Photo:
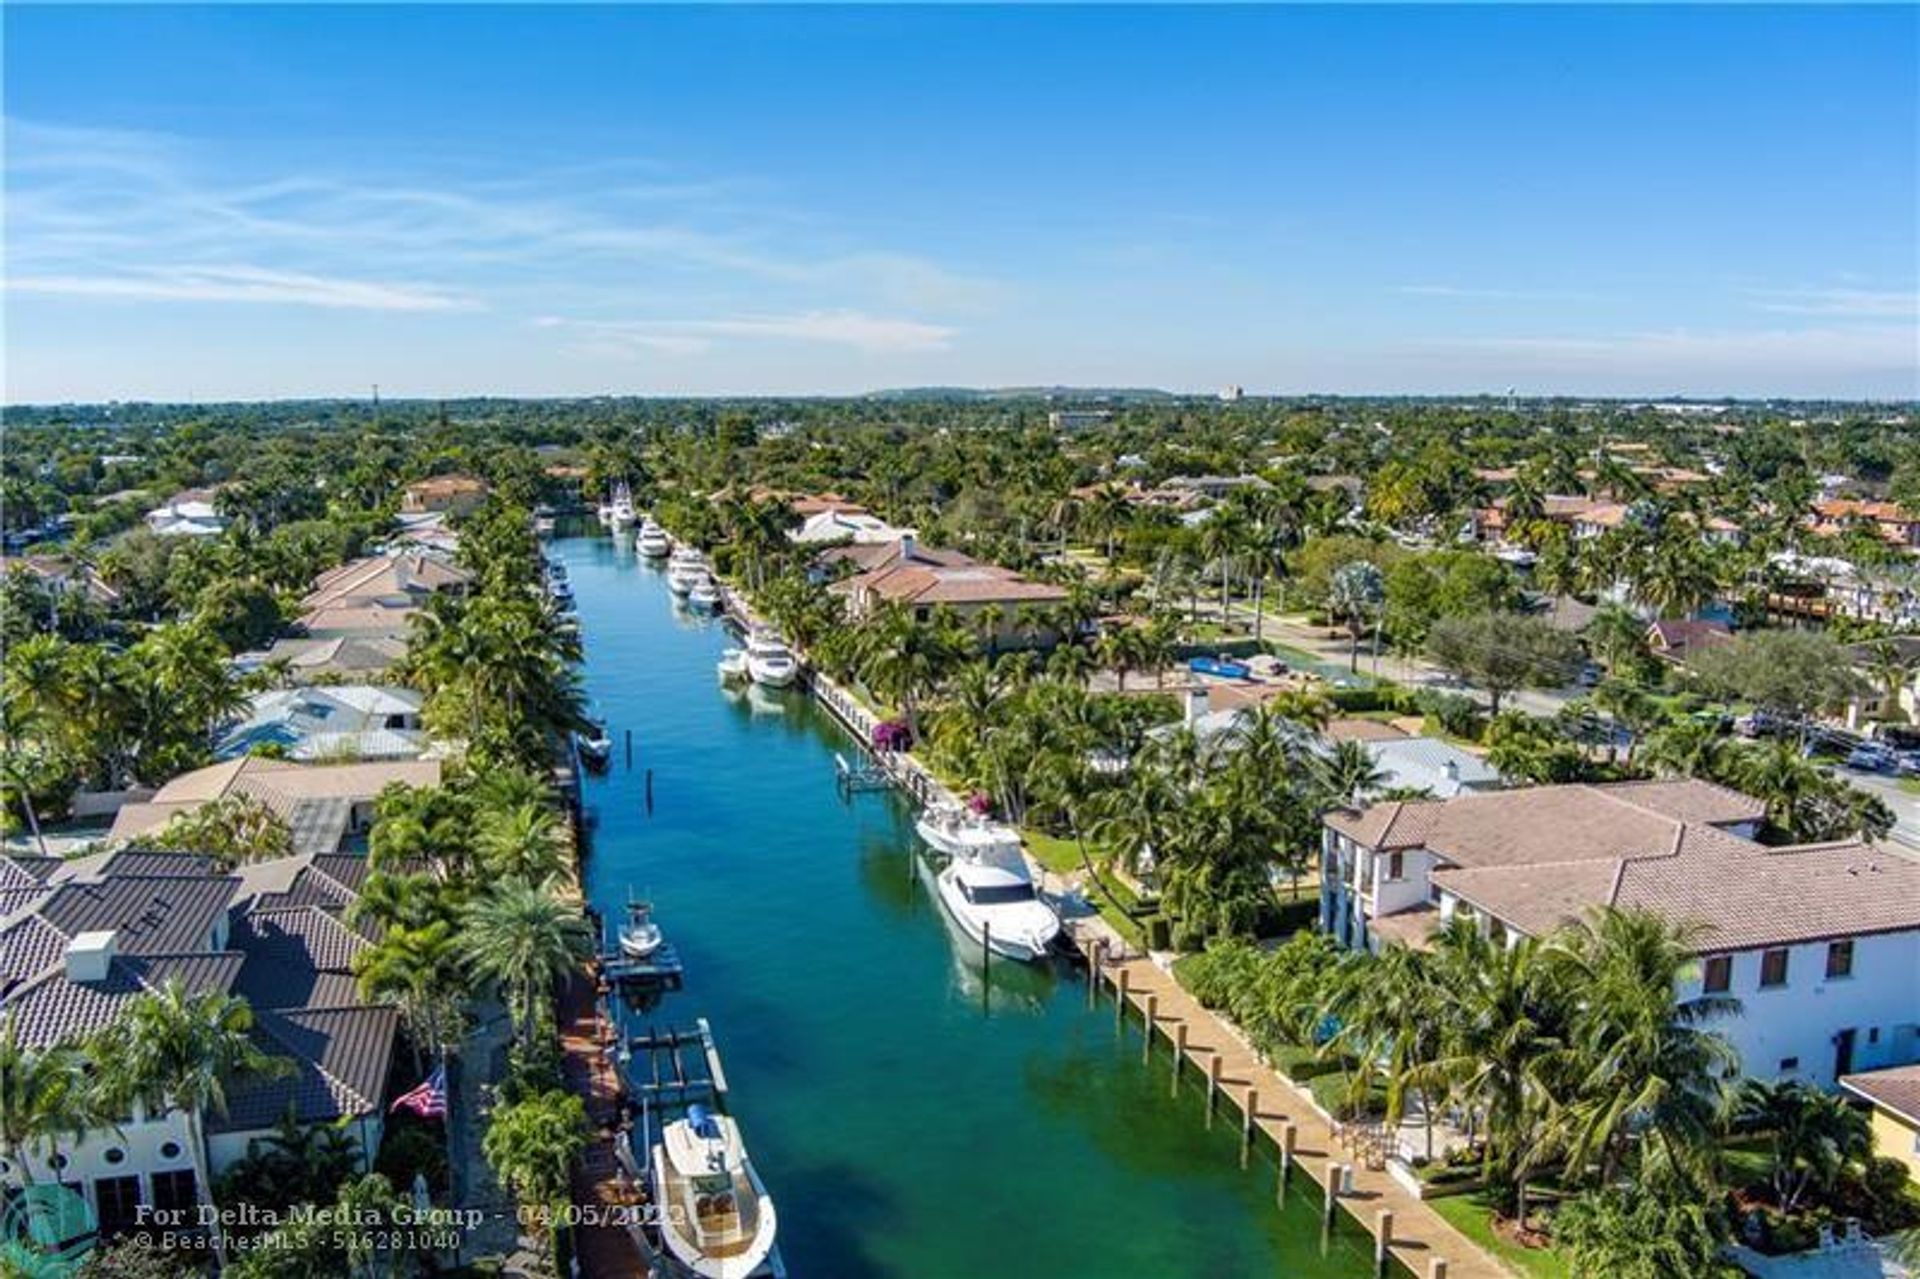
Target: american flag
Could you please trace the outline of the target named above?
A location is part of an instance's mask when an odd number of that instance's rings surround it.
[[[420,1085],[396,1099],[390,1107],[390,1111],[406,1108],[422,1118],[444,1118],[447,1112],[446,1072],[444,1065],[439,1065]]]

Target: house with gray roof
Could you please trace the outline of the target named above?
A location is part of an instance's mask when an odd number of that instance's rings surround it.
[[[202,1117],[207,1149],[196,1153],[184,1113],[151,1114],[144,1106],[112,1126],[56,1140],[50,1151],[0,1153],[0,1187],[56,1180],[86,1194],[106,1234],[134,1227],[142,1208],[193,1210],[200,1169],[218,1176],[289,1118],[302,1125],[328,1125],[353,1134],[368,1168],[382,1133],[387,1078],[399,1022],[395,1008],[363,1001],[352,973],[353,959],[371,943],[341,919],[366,871],[362,858],[298,855],[221,874],[210,857],[129,847],[48,866],[47,859],[0,858],[0,1019],[28,1049],[107,1038],[133,1001],[176,984],[190,994],[219,993],[243,996],[254,1011],[253,1037],[263,1052],[288,1064],[285,1074],[228,1080],[226,1107]],[[294,901],[302,884],[313,901]]]
[[[1699,961],[1676,993],[1683,1000],[1709,995],[1735,997],[1741,1011],[1713,1026],[1731,1040],[1749,1077],[1798,1079],[1831,1089],[1841,1076],[1920,1061],[1920,859],[1858,840],[1782,846],[1757,841],[1766,810],[1759,800],[1701,780],[1677,779],[1598,785],[1539,786],[1426,800],[1384,802],[1326,815],[1322,849],[1322,926],[1346,946],[1428,945],[1436,929],[1459,918],[1495,938],[1543,937],[1601,907],[1645,910],[1686,928]]]
[[[214,752],[217,758],[230,759],[273,746],[286,758],[304,762],[419,758],[430,744],[422,721],[424,695],[403,687],[360,684],[286,688],[263,691],[250,698],[246,712],[222,734]]]

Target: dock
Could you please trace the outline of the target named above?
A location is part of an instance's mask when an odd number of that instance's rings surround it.
[[[584,1099],[594,1136],[571,1173],[573,1201],[580,1210],[580,1221],[572,1236],[582,1279],[633,1279],[653,1273],[656,1258],[638,1223],[643,1219],[644,1194],[628,1158],[622,1159],[621,1146],[628,1138],[624,1089],[612,1059],[616,1033],[600,1012],[593,976],[583,970],[573,975],[563,992],[561,1005],[564,1070],[569,1090]]]
[[[852,762],[837,751],[834,756],[838,783],[843,791],[851,793],[887,789],[893,785],[893,777],[886,769],[877,763],[869,761]]]
[[[684,965],[675,947],[670,943],[664,943],[647,958],[635,958],[627,955],[616,946],[602,952],[596,959],[596,967],[601,979],[614,988],[642,986],[677,990],[684,983]]]
[[[1229,1024],[1199,1004],[1172,976],[1146,957],[1103,958],[1111,952],[1098,940],[1089,946],[1088,995],[1110,989],[1116,1000],[1116,1019],[1123,1024],[1136,1014],[1147,1053],[1162,1038],[1173,1051],[1174,1088],[1184,1070],[1193,1070],[1206,1089],[1208,1122],[1223,1108],[1241,1132],[1241,1166],[1248,1166],[1256,1141],[1267,1141],[1278,1159],[1281,1197],[1294,1174],[1306,1175],[1322,1189],[1323,1220],[1331,1223],[1337,1210],[1345,1213],[1374,1239],[1377,1271],[1384,1274],[1388,1256],[1422,1279],[1511,1279],[1512,1271],[1460,1232],[1383,1169],[1372,1167],[1355,1135],[1323,1113],[1304,1090],[1272,1068]]]

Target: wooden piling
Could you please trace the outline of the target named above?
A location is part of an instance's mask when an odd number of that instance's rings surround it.
[[[1089,1008],[1093,1007],[1097,998],[1097,990],[1105,947],[1105,939],[1099,939],[1087,948],[1088,971],[1087,984],[1087,1001]]]
[[[1249,1089],[1245,1100],[1240,1155],[1240,1162],[1243,1170],[1248,1167],[1257,1129],[1258,1100],[1259,1095],[1257,1090]]]
[[[1294,1159],[1297,1140],[1297,1129],[1293,1123],[1285,1123],[1281,1129],[1279,1150],[1280,1154],[1280,1193],[1283,1200],[1289,1180]]]
[[[632,729],[627,727],[624,731],[625,757],[625,766],[629,771],[632,766]]]
[[[1390,1209],[1383,1209],[1377,1215],[1377,1232],[1375,1244],[1375,1279],[1384,1279],[1391,1264],[1391,1246],[1394,1215]]]
[[[1323,1194],[1323,1226],[1331,1226],[1335,1218],[1338,1198],[1343,1181],[1343,1165],[1330,1162],[1325,1169],[1326,1176]]]
[[[1142,1064],[1150,1063],[1159,997],[1156,993],[1149,993],[1145,998],[1143,1033]]]
[[[1448,1263],[1446,1259],[1441,1257],[1433,1257],[1429,1263],[1428,1279],[1448,1279]]]
[[[651,815],[654,805],[653,770],[649,767],[645,772],[645,805],[647,813]]]
[[[1188,1027],[1186,1021],[1182,1020],[1174,1025],[1174,1044],[1171,1076],[1170,1095],[1177,1097],[1181,1073],[1187,1050]]]
[[[1130,973],[1126,967],[1120,966],[1116,973],[1116,1001],[1115,1005],[1117,1029],[1123,1026],[1127,1000]]]
[[[1211,1128],[1220,1090],[1220,1083],[1223,1065],[1222,1054],[1216,1050],[1209,1057],[1207,1095],[1207,1124]]]

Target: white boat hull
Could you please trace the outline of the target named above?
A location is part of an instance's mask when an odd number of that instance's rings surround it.
[[[747,663],[749,675],[753,682],[765,687],[780,688],[789,686],[797,679],[799,671],[798,664],[790,660],[783,663],[761,661],[750,657]]]
[[[1049,953],[1060,928],[1058,916],[1037,899],[1010,907],[977,907],[965,899],[949,865],[936,878],[937,893],[945,909],[968,939],[998,955],[1021,962],[1032,962],[1042,959]]]
[[[699,1279],[782,1279],[787,1273],[775,1247],[777,1222],[774,1204],[750,1161],[745,1168],[757,1200],[758,1228],[752,1241],[745,1249],[725,1257],[706,1256],[687,1232],[686,1222],[674,1220],[683,1211],[671,1202],[660,1203],[661,1215],[659,1229],[662,1242],[675,1264]],[[670,1184],[665,1147],[656,1143],[650,1156],[655,1189]]]

